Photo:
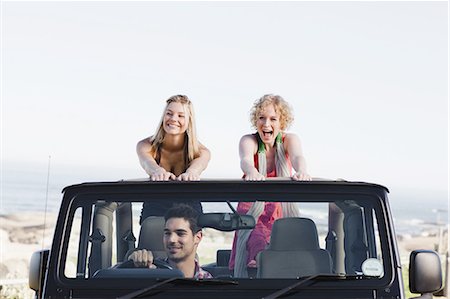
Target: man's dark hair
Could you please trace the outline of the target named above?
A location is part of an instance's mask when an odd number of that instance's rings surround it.
[[[168,219],[173,218],[182,218],[189,222],[190,226],[190,228],[194,234],[201,230],[201,226],[200,228],[197,223],[197,219],[199,215],[197,211],[190,206],[186,204],[176,204],[168,210],[167,211],[164,216],[165,220],[166,223]]]

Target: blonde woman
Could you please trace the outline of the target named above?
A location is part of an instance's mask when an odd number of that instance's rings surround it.
[[[152,181],[181,180],[179,181],[199,180],[201,174],[206,168],[210,159],[210,151],[197,140],[194,109],[192,103],[186,95],[176,95],[169,98],[166,102],[166,106],[158,128],[155,134],[138,142],[136,150],[141,165]],[[162,216],[171,205],[167,205],[144,203],[141,220],[151,215]],[[201,207],[199,202],[198,206],[194,207],[197,211],[201,212]]]
[[[267,177],[289,177],[293,180],[312,180],[308,174],[300,140],[298,136],[292,133],[286,133],[285,130],[289,127],[293,120],[292,110],[289,105],[281,96],[270,94],[262,97],[255,102],[250,113],[250,120],[257,133],[245,135],[241,138],[239,146],[240,164],[245,180],[263,180]],[[274,202],[240,202],[237,208],[239,214],[251,214],[258,220],[254,230],[248,231],[238,231],[235,237],[229,267],[234,270],[235,277],[245,277],[247,273],[247,267],[256,267],[256,256],[268,244],[273,223],[277,218],[299,216],[298,208],[294,204]]]
[[[255,102],[250,114],[250,120],[257,133],[245,135],[241,138],[239,146],[239,152],[241,160],[240,166],[244,174],[245,180],[263,180],[267,177],[290,177],[294,180],[311,180],[308,174],[300,140],[296,134],[284,132],[291,124],[294,119],[291,107],[281,96],[269,94],[264,96]],[[295,172],[291,173],[293,167]]]

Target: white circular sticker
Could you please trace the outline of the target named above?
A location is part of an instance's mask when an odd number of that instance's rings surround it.
[[[365,260],[362,265],[362,271],[364,275],[369,276],[376,276],[378,277],[382,275],[383,273],[383,267],[381,263],[378,259],[372,258],[368,258],[370,259]]]

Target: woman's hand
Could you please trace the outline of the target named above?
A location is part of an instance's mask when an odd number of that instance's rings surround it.
[[[291,178],[293,179],[291,180],[302,181],[310,181],[312,180],[310,175],[306,173],[302,172],[296,172]]]
[[[247,265],[248,268],[255,268],[257,267],[257,263],[256,260],[251,260]]]
[[[200,174],[194,171],[189,171],[189,170],[179,175],[177,178],[178,181],[199,181],[200,179]]]
[[[249,181],[263,181],[265,180],[265,176],[261,174],[255,169],[255,170],[250,172],[249,174],[245,174],[244,179],[244,180]]]
[[[175,180],[176,178],[176,176],[172,173],[165,170],[164,168],[160,167],[157,170],[153,171],[150,175],[150,179],[153,181],[162,181]]]

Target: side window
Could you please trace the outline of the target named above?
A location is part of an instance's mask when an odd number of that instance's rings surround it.
[[[107,268],[112,265],[112,260],[114,232],[114,215],[117,207],[117,203],[111,202],[98,201],[95,206],[92,224],[91,234],[90,234],[89,238],[91,249],[89,256],[89,276],[92,276],[97,270]]]
[[[344,224],[345,268],[348,275],[361,275],[377,277],[383,276],[383,263],[381,253],[381,244],[376,215],[372,205],[358,204],[354,202],[348,202],[345,209]]]
[[[383,257],[382,254],[380,237],[377,219],[375,213],[375,211],[373,211],[372,216],[374,220],[374,229],[375,247],[376,253],[375,258],[380,262],[384,269],[383,261]],[[380,275],[381,278],[384,275]]]
[[[140,229],[139,220],[142,203],[116,202],[102,200],[98,200],[94,204],[76,208],[74,213],[73,222],[69,232],[69,240],[67,246],[67,256],[65,261],[63,261],[64,269],[64,276],[71,279],[80,278],[85,279],[95,276],[95,273],[102,269],[107,269],[121,262],[126,258],[126,254],[136,247],[136,238]]]
[[[375,211],[372,206],[368,206],[364,208],[364,226],[367,250],[367,258],[362,262],[361,269],[362,274],[367,276],[371,276],[382,277],[384,273],[383,268],[383,261],[380,238],[377,219]]]
[[[378,227],[378,223],[376,220],[375,210],[374,212],[373,210],[373,218],[375,219],[374,224],[375,243],[376,249],[376,258],[380,260],[380,261],[384,260],[382,258],[382,254],[381,247],[379,231]]]
[[[81,224],[82,208],[80,207],[75,211],[73,223],[71,228],[69,240],[67,257],[65,262],[64,271],[64,275],[69,278],[76,278],[77,270],[78,257],[80,238]]]
[[[138,236],[139,238],[141,228],[140,221],[141,212],[143,207],[143,203],[139,202],[133,202],[132,205],[132,218],[133,216],[132,225],[132,233],[129,238],[131,243],[133,236],[136,240],[135,241],[137,247]],[[132,242],[129,246],[133,246]]]
[[[92,222],[92,226],[89,238],[89,246],[91,249],[88,255],[88,261],[89,277],[92,277],[97,270],[109,268],[121,262],[126,258],[126,254],[136,247],[136,238],[139,234],[140,227],[139,222],[140,210],[143,204],[139,203],[123,202],[118,201],[114,202],[108,202],[99,200],[95,205]]]

